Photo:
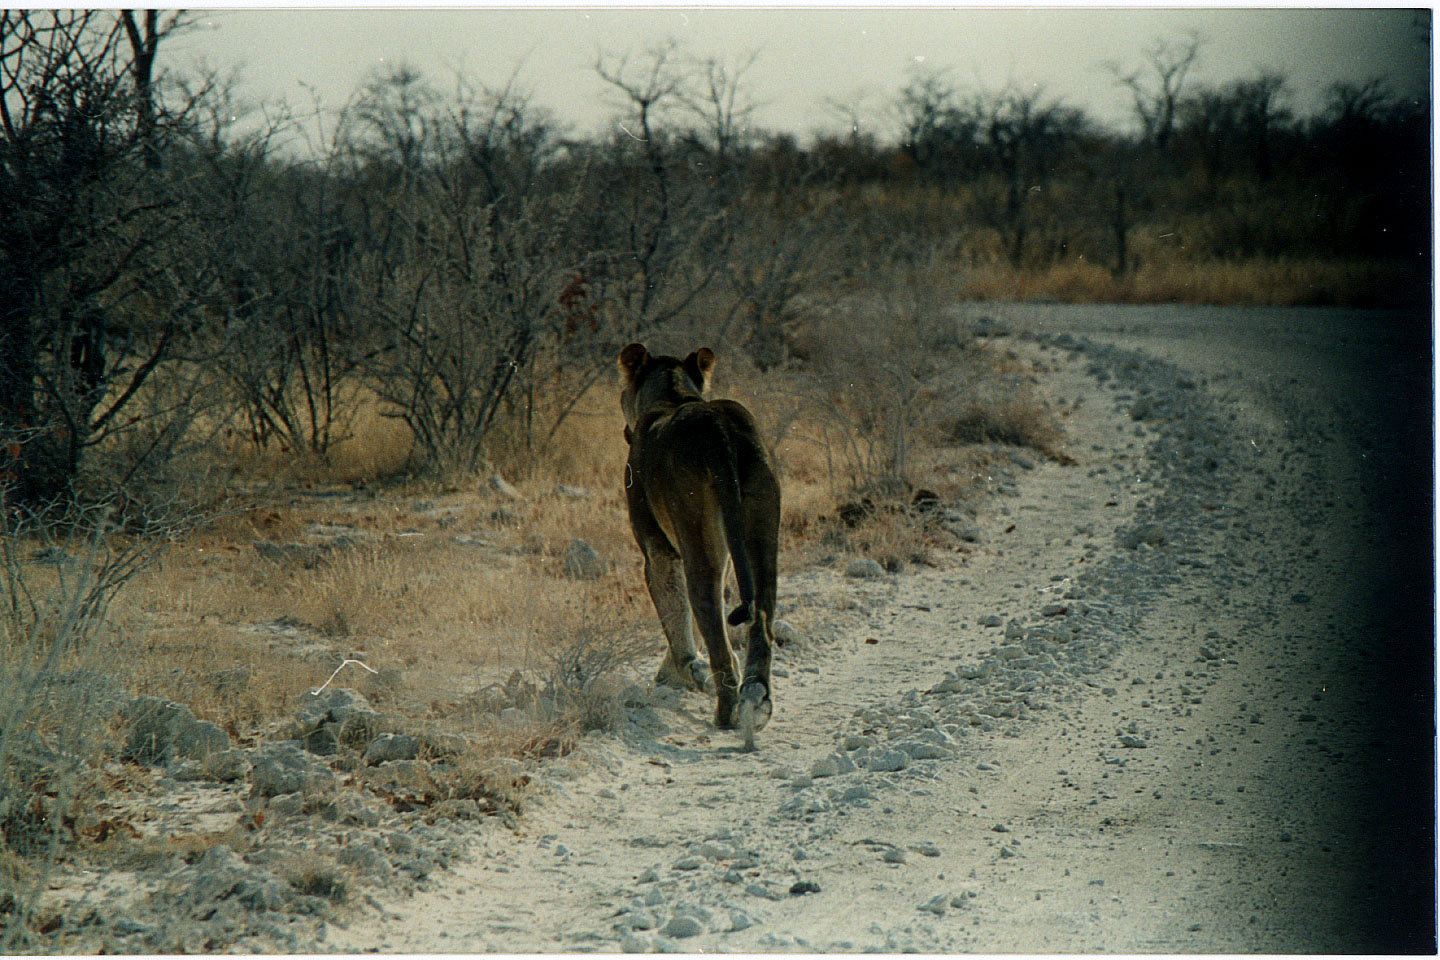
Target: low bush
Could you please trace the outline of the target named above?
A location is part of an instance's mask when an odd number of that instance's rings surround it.
[[[114,503],[61,514],[58,509],[37,514],[0,513],[0,870],[7,876],[6,907],[0,910],[0,948],[17,953],[31,945],[32,922],[47,871],[76,836],[77,823],[104,783],[98,766],[125,695],[113,666],[124,657],[125,638],[111,629],[106,618],[118,593],[153,559],[162,540],[178,530],[174,524],[157,521],[138,533],[116,530]]]

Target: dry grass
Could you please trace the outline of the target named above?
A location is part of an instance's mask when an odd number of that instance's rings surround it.
[[[1311,196],[1281,192],[1242,180],[1222,184],[1217,200],[1201,209],[1133,223],[1128,236],[1132,269],[1117,279],[1109,217],[1095,210],[1074,220],[1095,198],[1076,192],[1075,184],[1055,183],[1029,202],[1029,250],[1019,266],[1011,262],[1011,240],[995,223],[996,183],[972,183],[951,188],[875,183],[841,189],[836,196],[850,219],[861,226],[844,261],[865,265],[844,271],[857,292],[874,291],[877,269],[912,268],[911,289],[931,289],[954,299],[1021,301],[1045,298],[1074,303],[1186,303],[1224,305],[1400,307],[1429,302],[1431,269],[1427,258],[1384,260],[1317,253],[1288,256],[1241,251],[1320,250],[1297,210],[1309,208]],[[877,236],[896,237],[889,250],[874,245]]]
[[[1029,399],[1013,397],[990,404],[970,402],[944,420],[942,428],[953,443],[960,444],[976,444],[993,443],[1032,448],[1050,458],[1064,461],[1068,457],[1060,450],[1065,436],[1052,414]]]
[[[304,851],[294,856],[285,866],[282,873],[288,883],[301,894],[323,898],[334,903],[344,903],[348,897],[350,885],[344,870],[333,856],[312,851]]]
[[[127,537],[113,532],[108,508],[86,513],[23,518],[13,513],[0,514],[0,881],[0,949],[11,952],[33,947],[32,933],[43,928],[37,910],[48,872],[59,859],[107,785],[99,771],[106,739],[114,732],[119,691],[113,673],[129,652],[124,638],[105,623],[111,599],[144,562],[155,539],[147,535]]]
[[[176,540],[162,562],[139,577],[112,613],[118,627],[139,639],[123,670],[130,690],[178,700],[248,744],[281,728],[345,658],[360,660],[380,675],[350,665],[333,682],[358,688],[405,729],[462,736],[471,744],[435,801],[461,805],[482,793],[518,801],[523,786],[487,767],[495,759],[551,756],[568,751],[582,732],[617,719],[621,669],[659,654],[661,643],[626,522],[618,484],[625,455],[618,404],[599,388],[581,406],[555,446],[566,453],[517,483],[525,500],[504,499],[479,477],[464,485],[401,479],[370,490],[338,482],[372,453],[395,447],[388,418],[357,418],[355,434],[326,465],[281,466],[281,477],[265,476],[262,461],[253,462],[254,493],[238,513]],[[555,694],[519,724],[498,725],[493,691],[514,675]],[[595,580],[572,580],[564,571],[565,552],[574,538],[585,539],[608,563],[608,571]],[[323,544],[339,536],[344,542],[322,554],[265,560],[255,544]],[[625,644],[596,643],[596,624],[603,624]],[[574,498],[558,491],[559,483],[589,488],[589,496]],[[597,433],[615,442],[594,442]]]
[[[343,657],[401,674],[383,692],[412,719],[442,720],[477,689],[517,671],[540,675],[582,610],[620,625],[643,620],[642,595],[616,496],[573,501],[536,489],[528,502],[502,502],[474,493],[435,498],[424,513],[401,504],[345,504],[303,504],[254,514],[250,528],[231,522],[232,539],[211,530],[175,544],[168,560],[136,580],[134,594],[115,611],[127,629],[145,638],[128,672],[133,689],[190,702],[199,713],[237,732],[255,728],[267,717],[290,715],[304,693],[324,682]],[[332,549],[318,565],[260,559],[247,535],[263,531],[274,540],[301,539],[319,523],[331,530],[343,521],[354,545]],[[562,571],[565,548],[578,535],[614,564],[609,573],[594,581],[571,580]],[[519,518],[516,524],[497,524],[490,516],[501,505]]]
[[[1387,306],[1409,304],[1425,297],[1423,274],[1395,263],[1325,259],[1254,259],[1242,261],[1187,262],[1154,258],[1118,279],[1108,266],[1080,260],[1039,267],[1016,268],[998,263],[966,272],[960,288],[963,297],[978,300],[1018,300],[1052,299],[1072,303],[1177,303],[1292,306],[1359,305]]]
[[[932,512],[914,507],[915,496],[926,491],[946,503],[965,499],[977,487],[994,444],[1019,445],[1061,462],[1068,461],[1059,420],[1032,382],[1037,371],[1013,354],[966,341],[956,327],[931,315],[924,335],[915,343],[890,335],[876,351],[889,353],[918,380],[904,396],[876,376],[863,391],[814,391],[814,379],[777,383],[776,375],[748,375],[736,391],[754,398],[763,433],[773,446],[784,492],[781,573],[858,556],[872,557],[891,570],[936,562],[947,553],[968,549],[945,530]],[[856,332],[843,312],[802,331],[815,342]],[[896,450],[890,430],[906,430],[907,449],[900,472],[887,470],[874,452]],[[962,416],[970,416],[968,433],[957,428]],[[832,381],[849,365],[842,356]],[[869,405],[871,411],[855,411],[852,401]],[[889,415],[866,418],[877,408]]]
[[[409,429],[402,420],[385,415],[385,408],[370,391],[356,390],[353,399],[353,412],[343,436],[331,446],[323,458],[304,450],[291,450],[276,444],[260,451],[246,440],[232,433],[221,434],[220,453],[235,479],[247,488],[260,484],[273,488],[302,487],[329,484],[347,484],[397,476],[410,466],[412,444]]]
[[[190,863],[196,862],[209,850],[222,845],[242,855],[249,851],[254,844],[254,834],[239,827],[215,831],[203,831],[194,833],[168,834],[133,838],[123,833],[112,836],[98,843],[96,848],[113,868],[140,871],[160,867],[177,859]]]

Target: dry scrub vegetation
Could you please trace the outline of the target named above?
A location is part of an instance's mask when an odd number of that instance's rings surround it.
[[[1108,266],[1082,261],[1018,269],[998,265],[973,275],[963,286],[964,297],[977,300],[1053,300],[1078,303],[1213,303],[1238,305],[1321,306],[1356,303],[1377,304],[1410,304],[1423,297],[1424,280],[1416,271],[1388,263],[1365,260],[1301,259],[1281,258],[1197,263],[1184,259],[1169,260],[1161,254],[1119,278]]]

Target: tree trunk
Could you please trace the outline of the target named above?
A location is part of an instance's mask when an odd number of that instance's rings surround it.
[[[59,448],[49,424],[40,422],[42,415],[36,404],[36,384],[38,356],[31,316],[35,299],[34,284],[11,271],[0,271],[0,502],[4,509],[35,506],[53,498],[67,488],[66,458]]]
[[[1124,184],[1116,184],[1113,226],[1117,255],[1117,262],[1112,272],[1116,279],[1123,278],[1129,270],[1128,233],[1130,225],[1126,202],[1127,198]]]
[[[144,20],[143,29],[137,24],[134,11],[125,9],[121,15],[132,53],[130,68],[136,100],[136,136],[140,144],[145,167],[153,171],[160,167],[160,153],[155,138],[156,122],[153,93],[153,68],[161,36],[158,27],[158,14],[155,9],[143,11]]]

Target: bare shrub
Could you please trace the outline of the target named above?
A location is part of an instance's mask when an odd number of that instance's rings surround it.
[[[77,818],[97,786],[97,756],[123,695],[109,668],[120,656],[122,640],[106,627],[106,614],[117,593],[155,556],[161,540],[173,527],[160,523],[145,536],[117,536],[108,503],[65,518],[53,512],[31,515],[0,512],[0,868],[14,876],[7,909],[0,909],[0,948],[13,953],[35,944],[32,923],[47,870],[70,840]]]
[[[188,22],[182,15],[126,11],[7,11],[0,13],[0,156],[0,190],[6,198],[4,225],[0,229],[0,452],[0,476],[8,477],[10,503],[35,505],[73,494],[76,478],[90,451],[118,432],[137,432],[141,439],[127,448],[132,461],[107,476],[106,491],[173,450],[177,422],[174,404],[148,408],[141,401],[153,381],[176,372],[176,359],[198,360],[206,324],[202,304],[212,299],[216,246],[202,241],[203,210],[194,203],[207,187],[186,150],[202,94],[171,87],[156,70],[158,48]]]
[[[1032,448],[1048,456],[1060,458],[1058,446],[1065,436],[1051,413],[1032,399],[1013,397],[987,403],[971,401],[943,419],[942,426],[945,435],[953,442],[974,444],[995,443]]]
[[[950,392],[973,373],[957,354],[957,327],[925,285],[911,282],[903,273],[873,297],[857,298],[821,312],[804,330],[805,373],[804,388],[814,404],[814,418],[824,437],[832,480],[841,477],[854,489],[892,497],[909,488],[915,448],[926,441],[930,427],[927,405],[942,391]]]
[[[117,491],[114,501],[124,516],[138,512],[142,516],[175,508],[180,502],[196,506],[223,496],[221,475],[229,472],[230,465],[214,457],[214,442],[227,421],[221,398],[212,388],[210,376],[201,364],[172,362],[153,375],[128,403],[132,415],[99,431],[93,440],[90,453],[76,471],[82,497]]]
[[[343,903],[349,898],[350,884],[340,864],[330,855],[310,851],[299,854],[285,866],[283,873],[288,883],[301,894],[323,898],[337,904]]]
[[[517,219],[501,221],[492,208],[476,208],[463,198],[440,196],[421,203],[417,216],[436,218],[435,229],[413,235],[397,259],[371,259],[364,271],[366,283],[377,291],[369,306],[381,335],[380,348],[367,365],[366,379],[371,388],[411,429],[424,464],[441,475],[473,473],[488,461],[486,441],[503,405],[552,323],[558,323],[558,296],[570,272],[538,205],[526,208]]]
[[[992,348],[973,346],[969,349],[973,362],[986,370],[986,375],[974,379],[967,390],[955,392],[938,403],[934,411],[939,435],[950,444],[1001,444],[1029,448],[1051,459],[1066,463],[1071,459],[1062,449],[1065,435],[1054,412],[1038,397],[1029,379],[1011,355],[1002,356]]]
[[[653,653],[655,644],[647,634],[615,624],[590,620],[580,624],[569,638],[548,652],[549,665],[543,693],[564,716],[583,731],[612,728],[624,711],[619,694],[628,681],[623,674],[638,661]]]
[[[853,530],[847,530],[844,540],[849,552],[858,553],[876,560],[890,573],[904,572],[912,567],[933,565],[932,552],[936,539],[927,514],[905,503],[892,502],[878,506],[860,519]]]
[[[825,199],[815,184],[806,184],[791,192],[779,191],[766,202],[752,201],[741,205],[725,276],[728,302],[713,325],[714,335],[722,343],[731,335],[746,348],[760,369],[783,365],[792,353],[792,338],[802,319],[804,298],[824,296],[835,280],[837,252],[848,229],[834,204]]]

